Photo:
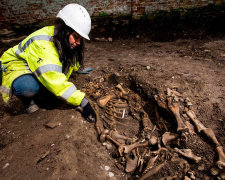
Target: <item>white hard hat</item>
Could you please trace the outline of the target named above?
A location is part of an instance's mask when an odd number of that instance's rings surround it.
[[[88,36],[91,29],[91,19],[89,14],[86,9],[82,6],[78,4],[67,4],[62,10],[61,9],[57,15],[57,17],[62,19],[66,25],[70,27],[79,34],[86,39],[90,40],[89,36]]]

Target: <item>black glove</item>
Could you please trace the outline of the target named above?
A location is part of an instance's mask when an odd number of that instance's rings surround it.
[[[96,121],[96,115],[94,111],[89,102],[83,107],[83,111],[82,114],[85,119],[87,119],[87,121],[91,122],[91,123]]]

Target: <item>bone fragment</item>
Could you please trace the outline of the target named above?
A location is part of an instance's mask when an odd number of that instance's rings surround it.
[[[133,172],[137,167],[138,158],[134,150],[132,150],[132,154],[134,155],[134,159],[131,158],[130,155],[126,155],[125,158],[126,156],[126,167],[125,171],[128,173]]]
[[[163,119],[161,119],[163,118],[159,116],[159,114],[157,106],[155,106],[155,110],[157,122],[158,125],[161,130],[164,129],[167,131],[168,129],[164,123]]]
[[[210,170],[210,174],[214,176],[217,176],[219,173],[219,169],[216,167],[212,167]]]
[[[110,134],[109,133],[109,131],[110,130],[106,129],[103,131],[102,132],[99,138],[100,142],[105,142],[106,140],[106,135]]]
[[[155,95],[154,97],[157,102],[157,103],[159,106],[160,107],[164,109],[169,110],[167,105],[165,99],[164,99],[159,95]]]
[[[225,172],[223,171],[222,173],[221,171],[219,175],[222,180],[225,180]]]
[[[97,102],[98,105],[103,108],[104,106],[105,108],[105,106],[111,99],[116,98],[116,95],[112,94],[108,94],[110,95],[107,95],[98,99]]]
[[[127,92],[122,88],[121,84],[118,84],[116,87],[121,91],[123,95],[127,95],[129,93]]]
[[[158,138],[155,136],[151,136],[151,138],[149,140],[149,144],[154,146],[155,145],[158,143]]]
[[[162,141],[165,146],[167,145],[167,143],[173,140],[178,137],[178,135],[170,132],[165,132],[162,136]]]
[[[192,160],[197,163],[199,163],[201,161],[201,157],[199,157],[193,154],[191,150],[192,149],[182,149],[174,148],[175,151],[183,156]]]
[[[134,149],[138,147],[141,147],[148,146],[148,142],[147,141],[144,143],[136,142],[130,145],[123,145],[119,146],[118,150],[121,156],[124,154],[128,154]]]
[[[144,130],[148,130],[146,129],[152,130],[153,126],[150,119],[147,114],[148,113],[144,113],[144,114],[142,118],[142,122]]]
[[[166,164],[166,160],[160,164],[159,165],[154,167],[151,169],[144,175],[139,179],[142,180],[149,178],[153,175],[160,171],[165,165]]]
[[[222,146],[218,146],[217,148],[216,146],[216,149],[218,157],[218,161],[216,162],[217,166],[221,169],[225,169],[225,154],[224,154]]]
[[[151,158],[148,162],[146,167],[143,173],[145,174],[147,172],[151,169],[153,168],[154,164],[158,157],[158,155],[156,155],[156,156]]]

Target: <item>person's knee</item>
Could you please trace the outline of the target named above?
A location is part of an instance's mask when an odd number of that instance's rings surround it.
[[[38,84],[34,86],[29,86],[25,88],[27,89],[24,89],[24,91],[22,93],[23,96],[27,98],[28,98],[32,97],[38,93],[39,89],[39,85]]]
[[[24,75],[16,79],[13,84],[13,91],[14,95],[21,97],[21,96],[24,97],[29,98],[37,94],[39,90],[40,86],[39,88],[39,84],[38,82],[33,76],[29,74],[30,75]]]

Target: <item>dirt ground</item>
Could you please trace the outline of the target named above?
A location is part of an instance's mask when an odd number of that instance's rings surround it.
[[[212,128],[218,140],[225,150],[225,53],[225,38],[209,38],[201,40],[193,39],[181,39],[171,42],[154,42],[148,39],[138,36],[135,38],[113,40],[112,42],[105,42],[93,41],[86,43],[86,61],[85,65],[93,67],[94,71],[87,75],[74,74],[71,80],[78,88],[82,88],[87,83],[94,80],[104,78],[108,75],[109,79],[104,79],[107,86],[111,87],[115,86],[119,83],[123,83],[123,86],[130,89],[139,95],[146,104],[144,108],[150,117],[155,94],[165,94],[166,88],[176,87],[183,97],[188,97],[193,104],[193,108],[199,120],[207,127]],[[137,173],[125,173],[123,168],[118,165],[118,159],[113,157],[112,151],[106,149],[98,139],[96,130],[93,124],[86,122],[79,113],[72,108],[64,105],[54,108],[46,109],[42,108],[33,114],[29,114],[24,113],[21,104],[18,100],[14,100],[10,107],[5,107],[1,100],[0,137],[0,179],[120,179],[138,179],[141,175]],[[210,173],[210,169],[217,160],[214,145],[200,134],[197,133],[190,138],[192,143],[187,145],[187,148],[191,148],[196,155],[200,156],[202,160],[200,164],[190,162],[190,170],[194,173],[195,179],[215,179]],[[176,179],[184,179],[184,174],[182,174],[182,167],[175,166],[174,164],[168,164],[163,172],[157,174],[152,179],[159,179],[168,176],[173,176],[180,173],[181,175]],[[45,122],[52,122],[58,126],[53,129],[44,127]],[[173,129],[176,129],[176,124],[174,124]]]

